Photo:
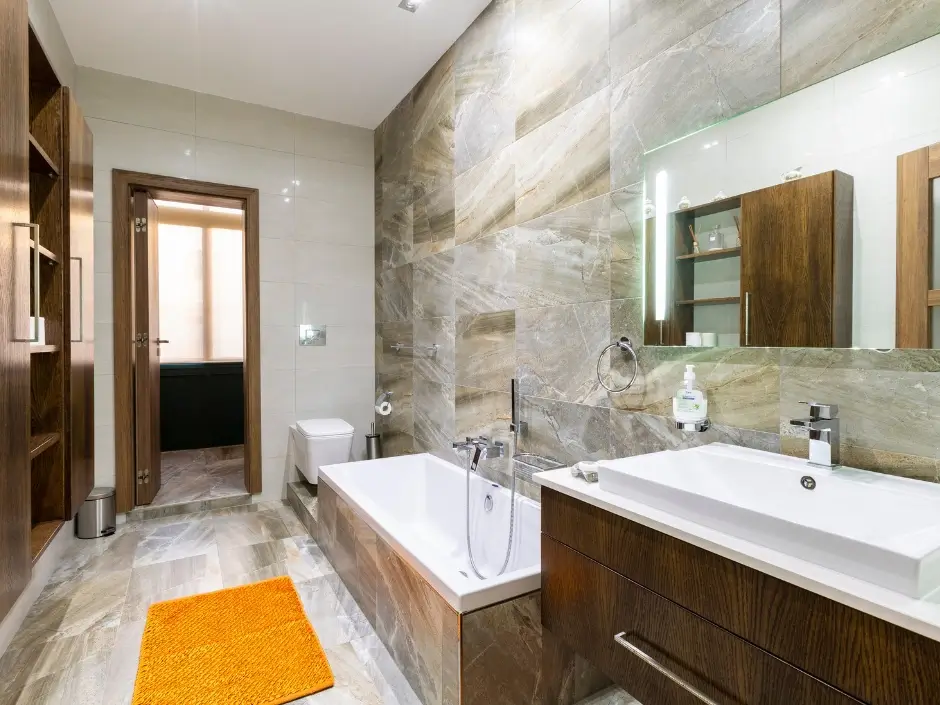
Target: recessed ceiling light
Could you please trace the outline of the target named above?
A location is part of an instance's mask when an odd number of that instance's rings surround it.
[[[421,3],[421,0],[402,0],[398,7],[402,9],[406,10],[412,13],[415,13]]]

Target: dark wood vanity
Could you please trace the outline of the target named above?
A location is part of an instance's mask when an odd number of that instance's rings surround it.
[[[644,705],[850,705],[937,705],[940,701],[940,643],[543,486],[542,493],[542,620],[544,631],[544,671],[547,676],[545,703],[566,703],[566,675],[550,668],[564,657],[559,652],[572,651],[585,658]]]

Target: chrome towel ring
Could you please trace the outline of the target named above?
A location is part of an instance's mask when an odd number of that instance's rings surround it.
[[[608,391],[612,393],[620,393],[625,391],[631,387],[635,382],[638,374],[638,360],[637,355],[629,339],[625,335],[617,341],[608,346],[600,353],[597,363],[597,377],[600,384]],[[632,356],[634,364],[634,371],[631,380],[623,387],[619,389],[614,389],[606,385],[602,377],[601,370],[601,363],[604,355],[613,348],[618,348]]]

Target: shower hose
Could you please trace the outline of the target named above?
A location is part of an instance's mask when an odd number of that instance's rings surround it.
[[[470,566],[477,579],[487,579],[476,566],[472,547],[470,525],[470,484],[471,468],[474,464],[473,452],[468,451],[467,455],[466,478],[466,536],[467,548]],[[502,575],[507,569],[511,554],[514,531],[514,518],[516,506],[515,502],[516,488],[516,473],[514,463],[512,469],[511,502],[508,539],[506,553],[502,566],[495,577]]]

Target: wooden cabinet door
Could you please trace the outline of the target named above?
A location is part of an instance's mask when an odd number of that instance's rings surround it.
[[[28,21],[26,0],[0,0],[0,167],[0,618],[4,617],[31,577],[30,535],[30,465],[28,439],[30,430],[30,361],[28,335],[30,284],[30,229],[15,224],[29,221],[28,126]]]
[[[833,171],[760,190],[742,197],[742,308],[741,332],[743,345],[765,347],[827,347],[833,344],[834,255],[833,251],[834,197]]]
[[[67,143],[68,151],[69,264],[66,270],[66,309],[70,343],[69,400],[67,407],[67,449],[70,509],[67,515],[74,516],[94,486],[94,237],[93,200],[93,138],[73,95],[67,90],[68,128]]]

